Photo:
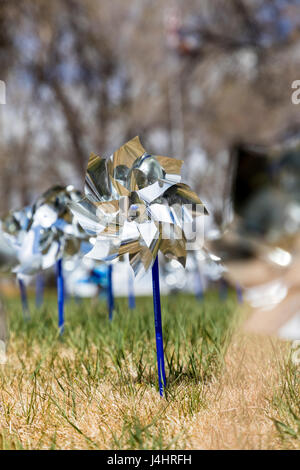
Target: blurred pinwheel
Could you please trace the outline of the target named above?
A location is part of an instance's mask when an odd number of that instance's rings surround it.
[[[61,334],[64,328],[64,282],[62,261],[63,257],[71,257],[81,252],[83,253],[92,247],[91,246],[86,235],[73,217],[68,207],[68,203],[80,199],[81,195],[79,191],[75,190],[73,186],[62,187],[60,186],[55,186],[46,191],[36,202],[33,207],[33,212],[32,223],[28,235],[29,238],[34,232],[32,253],[36,253],[40,260],[42,269],[46,269],[56,263],[57,279],[58,305],[58,324]]]
[[[239,282],[243,288],[246,301],[250,304],[252,314],[245,323],[245,330],[253,332],[274,335],[288,339],[300,339],[300,312],[299,305],[300,299],[298,275],[300,264],[300,190],[299,140],[292,139],[280,145],[263,147],[257,146],[244,147],[240,149],[236,167],[233,197],[235,209],[237,214],[227,233],[220,239],[213,242],[213,249],[218,252],[227,266],[226,278],[232,282]]]
[[[199,249],[195,251],[188,251],[186,266],[185,270],[176,260],[167,260],[162,266],[162,270],[163,278],[169,292],[176,293],[184,290],[193,292],[198,299],[203,300],[204,292],[208,284],[218,281],[226,270],[221,263],[219,258],[211,253],[204,249]]]
[[[67,205],[70,201],[81,199],[81,194],[71,186],[64,187],[60,186],[54,186],[40,196],[33,206],[31,223],[28,232],[28,237],[32,236],[33,231],[35,235],[34,239],[35,249],[33,245],[32,253],[36,251],[40,254],[41,269],[45,269],[55,264],[55,262],[65,256],[72,256],[78,253],[82,248],[82,244],[88,243],[86,235],[73,217]]]
[[[159,388],[161,396],[166,382],[164,363],[159,280],[158,255],[159,250],[167,257],[175,259],[185,266],[187,251],[195,233],[196,219],[207,212],[199,197],[187,185],[182,183],[180,174],[183,161],[161,156],[155,156],[147,153],[141,144],[139,138],[135,137],[124,145],[109,158],[105,159],[92,154],[89,159],[85,182],[85,196],[82,200],[68,203],[72,212],[87,233],[96,236],[96,243],[87,256],[104,261],[110,261],[127,253],[135,275],[143,274],[152,267],[152,278],[157,354]]]
[[[3,230],[3,235],[15,250],[19,261],[14,270],[17,274],[30,275],[34,274],[41,270],[46,269],[54,265],[56,261],[64,255],[72,256],[80,250],[81,244],[87,241],[86,235],[73,218],[72,213],[68,210],[67,202],[81,198],[81,194],[72,187],[66,187],[56,186],[51,188],[41,195],[32,207],[27,207],[19,211],[10,212],[3,220],[2,224]]]
[[[14,253],[17,261],[14,264],[15,269],[20,262],[20,256],[22,256],[22,252],[21,248],[26,233],[31,222],[32,216],[32,209],[29,205],[23,208],[24,209],[9,212],[1,221],[1,229],[3,238],[10,248]]]
[[[71,186],[64,187],[60,186],[54,186],[41,195],[32,207],[27,207],[22,210],[9,213],[3,220],[3,235],[15,250],[18,262],[13,270],[17,275],[20,286],[23,306],[23,310],[28,311],[24,281],[29,277],[57,264],[57,276],[59,303],[59,326],[62,331],[64,322],[63,307],[64,302],[63,295],[62,257],[71,257],[79,252],[83,254],[92,247],[86,234],[75,220],[66,203],[82,198],[81,194]]]
[[[84,258],[78,255],[76,255],[71,258],[66,259],[64,262],[64,267],[65,287],[68,294],[75,297],[75,299],[90,297],[94,297],[98,295],[107,288],[107,274],[108,270],[106,265],[103,263],[100,264],[92,259]]]
[[[1,221],[0,222],[0,271],[3,272],[9,272],[17,265],[18,261],[15,249],[14,248],[4,235],[3,232],[2,225],[3,225]]]
[[[21,262],[28,257],[28,248],[24,242],[28,228],[30,224],[32,216],[32,209],[29,205],[20,210],[9,212],[1,222],[2,241],[1,245],[6,246],[6,254],[5,258],[9,258],[10,262],[5,267],[10,267],[9,271],[17,272],[17,278],[20,290],[23,313],[25,319],[29,318],[29,312],[26,285],[31,280],[31,276],[18,272],[18,269]]]

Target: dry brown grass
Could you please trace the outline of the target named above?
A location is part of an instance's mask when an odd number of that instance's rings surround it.
[[[28,376],[20,362],[21,358],[26,364],[26,368],[30,371],[30,358],[11,347],[9,362],[2,371],[6,378],[6,384],[1,393],[1,403],[0,426],[5,432],[7,442],[18,447],[20,442],[23,447],[32,449],[41,447],[50,449],[53,444],[57,448],[111,448],[115,436],[115,444],[122,446],[122,434],[126,434],[124,427],[124,416],[129,426],[134,424],[142,429],[149,425],[148,443],[151,448],[151,436],[159,437],[162,433],[164,442],[170,442],[174,439],[175,448],[202,449],[277,449],[283,447],[273,423],[269,418],[274,412],[269,401],[280,380],[278,363],[287,352],[287,347],[283,342],[237,333],[226,355],[226,367],[221,380],[205,386],[206,406],[191,416],[190,411],[190,397],[193,393],[190,385],[178,386],[176,397],[169,402],[160,399],[156,390],[144,384],[136,385],[139,390],[136,394],[124,387],[121,393],[111,384],[115,381],[101,383],[96,389],[92,387],[87,398],[85,391],[87,385],[82,379],[78,380],[74,377],[74,390],[68,388],[63,377],[56,377],[52,371],[47,377],[47,370],[60,370],[61,360],[68,358],[72,362],[72,351],[62,347],[57,364],[44,363],[44,381],[41,383]],[[40,350],[32,351],[35,360],[33,366],[40,355]],[[74,406],[72,394],[76,396],[76,415],[72,410]],[[35,396],[32,403],[33,386],[35,391]],[[112,367],[111,374],[115,374]],[[17,368],[14,364],[20,364]]]
[[[8,352],[8,364],[1,366],[0,381],[0,448],[85,449],[89,448],[110,449],[155,448],[196,449],[275,449],[300,447],[297,440],[291,444],[281,440],[271,418],[277,415],[272,402],[274,391],[282,386],[281,364],[288,352],[289,347],[286,343],[237,331],[234,335],[226,354],[223,372],[203,381],[179,380],[171,386],[166,399],[160,398],[155,387],[144,377],[139,382],[135,363],[129,354],[126,358],[126,372],[128,380],[120,375],[113,362],[106,359],[105,374],[98,373],[102,363],[97,362],[97,346],[90,346],[87,353],[79,355],[70,344],[60,342],[41,348],[36,341],[31,348],[22,346],[22,338],[12,335]]]
[[[282,443],[279,439],[278,434],[270,418],[274,413],[271,402],[274,391],[280,382],[280,369],[279,364],[287,352],[288,346],[282,342],[266,338],[238,333],[233,340],[226,355],[226,368],[220,382],[215,385],[211,393],[211,399],[208,409],[200,413],[196,424],[190,428],[192,447],[197,448],[202,447],[208,449],[278,449],[282,447]]]

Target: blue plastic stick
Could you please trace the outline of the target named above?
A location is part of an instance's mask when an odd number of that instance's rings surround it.
[[[42,273],[38,273],[36,279],[36,307],[39,308],[41,307],[43,303],[44,291],[44,277]]]
[[[202,301],[204,297],[204,293],[201,275],[199,269],[196,269],[194,279],[195,296],[197,300]]]
[[[128,305],[129,309],[135,309],[136,305],[135,299],[134,284],[134,278],[130,267],[128,270]]]
[[[64,331],[64,281],[63,274],[62,259],[59,259],[56,264],[57,288],[58,310],[58,327],[61,335]]]
[[[219,298],[222,300],[226,300],[228,296],[228,284],[222,277],[219,282]]]
[[[21,278],[18,278],[18,282],[21,296],[22,308],[24,320],[28,320],[30,318],[29,311],[28,300],[27,295],[27,291],[26,286],[24,282]]]
[[[236,286],[236,291],[238,303],[243,303],[243,292],[241,287],[239,283],[237,283]]]
[[[112,276],[113,268],[111,264],[108,267],[108,277],[107,296],[107,300],[109,315],[109,319],[111,322],[113,318],[114,302],[113,285]]]
[[[164,361],[163,337],[162,330],[161,310],[160,293],[159,274],[159,270],[158,257],[156,257],[155,261],[152,268],[152,275],[153,297],[155,328],[156,339],[157,359],[158,375],[159,389],[160,395],[163,396],[163,390],[166,385],[166,379]]]

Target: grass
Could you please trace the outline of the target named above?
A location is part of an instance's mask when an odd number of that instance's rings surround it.
[[[168,383],[164,399],[160,399],[157,389],[156,354],[152,300],[148,298],[137,298],[137,308],[133,312],[128,309],[126,299],[117,299],[115,317],[112,322],[108,321],[105,302],[97,301],[69,302],[66,307],[66,328],[62,338],[58,336],[55,295],[48,294],[44,307],[39,310],[34,308],[31,300],[31,320],[24,323],[18,299],[7,299],[6,306],[9,313],[10,338],[7,365],[1,366],[0,383],[1,429],[0,448],[94,448],[155,449],[181,448],[187,446],[188,436],[183,423],[207,405],[206,395],[210,384],[214,382],[220,374],[224,363],[224,355],[233,331],[235,312],[235,302],[231,298],[226,302],[220,302],[210,293],[204,303],[199,303],[191,296],[175,296],[162,299],[163,325],[167,379]]]
[[[161,399],[158,392],[154,324],[152,298],[137,298],[137,310],[129,311],[126,299],[117,299],[114,320],[109,322],[105,301],[68,302],[66,309],[66,325],[63,337],[58,336],[56,300],[55,294],[48,291],[44,307],[39,310],[35,309],[31,298],[31,321],[23,322],[19,299],[7,298],[6,305],[9,315],[10,340],[7,354],[8,362],[0,367],[0,449],[146,449],[239,448],[243,449],[278,448],[299,448],[299,371],[289,357],[289,346],[282,342],[244,334],[237,327],[242,319],[233,294],[224,303],[214,291],[207,294],[204,302],[199,302],[189,295],[162,297],[162,309],[167,381],[165,396]]]
[[[280,364],[281,372],[281,380],[280,385],[273,395],[272,404],[275,412],[272,418],[282,441],[286,447],[293,449],[295,448],[299,448],[300,436],[300,369],[299,365],[300,351],[299,344],[298,347],[292,348],[286,360]]]

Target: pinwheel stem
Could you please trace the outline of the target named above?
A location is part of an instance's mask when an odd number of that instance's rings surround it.
[[[30,317],[29,313],[29,309],[28,302],[26,285],[22,279],[18,277],[18,282],[21,296],[22,308],[24,320],[28,320]]]
[[[62,334],[64,330],[64,281],[63,274],[62,259],[59,259],[56,264],[57,272],[56,274],[57,278],[57,288],[58,310],[58,325],[60,334]]]
[[[243,303],[243,292],[240,284],[238,282],[236,285],[236,291],[238,303]]]
[[[161,396],[163,396],[163,391],[166,386],[166,379],[164,361],[163,337],[162,330],[161,309],[160,294],[159,271],[158,257],[156,257],[155,261],[152,268],[152,275],[153,297],[155,328],[156,339],[157,361],[158,373],[159,391]]]
[[[204,296],[204,292],[202,278],[199,270],[198,268],[195,272],[194,282],[195,296],[197,300],[202,301]]]
[[[128,271],[128,305],[129,309],[135,309],[136,305],[135,299],[134,284],[134,280],[131,268],[129,268]]]
[[[114,303],[113,284],[112,277],[113,268],[111,264],[108,267],[108,279],[107,296],[107,300],[109,316],[109,320],[112,321],[113,317]]]
[[[228,296],[228,284],[224,279],[220,279],[219,284],[219,296],[221,300],[226,300]]]
[[[38,273],[36,279],[36,307],[39,308],[40,308],[43,303],[44,289],[44,278],[42,274],[40,273]]]

